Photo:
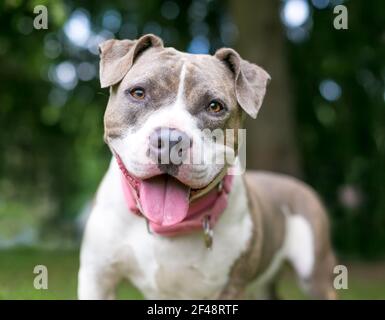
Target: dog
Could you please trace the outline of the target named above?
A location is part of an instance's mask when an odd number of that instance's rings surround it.
[[[233,170],[229,175],[229,169],[239,166],[239,135],[235,134],[232,144],[227,140],[204,139],[208,134],[205,130],[231,130],[239,132],[247,115],[255,118],[261,106],[270,77],[262,68],[243,59],[234,49],[221,48],[213,55],[184,53],[163,45],[162,39],[148,33],[136,40],[107,40],[100,45],[100,80],[102,88],[109,88],[110,95],[104,117],[105,141],[114,156],[97,192],[93,209],[86,225],[81,249],[78,282],[78,298],[83,299],[115,299],[115,288],[121,280],[127,279],[142,292],[146,299],[239,299],[276,298],[276,285],[281,267],[286,261],[293,267],[301,285],[310,297],[318,299],[334,299],[336,295],[333,285],[333,269],[335,261],[329,238],[329,224],[326,212],[316,193],[307,185],[291,177],[265,172]],[[214,149],[232,153],[236,159],[231,163],[210,161],[217,153]],[[192,162],[190,155],[203,155],[203,161]],[[162,161],[173,153],[180,161]]]

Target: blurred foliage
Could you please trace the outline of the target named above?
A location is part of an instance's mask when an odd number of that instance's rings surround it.
[[[193,35],[200,31],[196,19],[202,12],[190,1],[185,1],[179,6],[174,6],[175,18],[160,12],[161,7],[174,2],[158,1],[73,2],[69,1],[8,1],[4,3],[0,13],[0,125],[1,129],[0,146],[0,219],[0,238],[8,227],[4,222],[9,215],[9,203],[13,202],[28,215],[38,212],[34,218],[45,217],[43,221],[47,231],[54,224],[53,232],[58,232],[59,227],[72,220],[92,197],[108,165],[110,153],[103,141],[103,115],[108,97],[107,91],[100,89],[97,76],[85,82],[77,79],[74,87],[64,88],[55,78],[56,67],[64,61],[78,68],[82,62],[90,62],[97,70],[99,60],[97,46],[78,46],[72,43],[64,31],[65,24],[74,12],[84,14],[90,21],[91,31],[97,41],[113,37],[126,38],[136,38],[145,33],[153,33],[161,35],[166,45],[186,50]],[[212,1],[203,17],[210,22],[211,51],[223,45],[218,32],[219,19],[226,16],[219,5]],[[33,30],[33,9],[36,4],[46,4],[49,14],[49,29]],[[117,14],[123,23],[117,31],[106,23],[106,13]],[[26,218],[26,222],[20,223],[18,232],[23,232],[31,219]],[[208,33],[209,27],[204,23],[199,23]]]
[[[385,21],[385,1],[350,1],[346,3],[349,14],[349,30],[334,30],[330,19],[334,17],[331,10],[313,10],[313,26],[309,38],[301,44],[290,44],[291,76],[295,83],[295,89],[297,121],[297,136],[301,148],[306,179],[323,197],[333,216],[332,225],[335,246],[343,253],[357,253],[365,257],[374,257],[385,253]],[[335,101],[329,102],[321,96],[319,86],[324,79],[333,79],[341,87],[341,97]]]
[[[92,1],[6,0],[1,3],[0,26],[0,239],[4,232],[17,233],[41,220],[46,228],[55,223],[54,232],[59,232],[59,227],[73,221],[91,199],[108,165],[110,154],[103,141],[103,113],[108,98],[107,91],[101,90],[96,76],[80,79],[81,65],[97,73],[98,57],[95,44],[78,46],[70,40],[64,29],[75,13],[88,17],[95,41],[112,37],[123,38],[135,38],[149,32],[160,35],[168,46],[173,46],[181,50],[207,50],[212,53],[219,47],[234,45],[237,29],[232,23],[225,1],[204,1],[196,0],[178,1],[144,0],[97,2]],[[385,254],[385,109],[384,101],[385,57],[385,3],[379,0],[369,2],[348,0],[349,16],[349,30],[334,30],[332,8],[319,10],[312,7],[308,35],[300,42],[288,42],[288,55],[296,102],[297,135],[302,155],[306,180],[320,192],[332,214],[333,234],[335,244],[340,253],[372,257]],[[49,30],[33,30],[33,7],[38,4],[47,5],[49,14]],[[320,93],[320,84],[328,78],[337,83],[342,95],[334,101],[327,101]],[[57,79],[58,68],[64,61],[66,68],[76,72],[75,80],[64,85]],[[25,223],[10,222],[14,211],[21,212],[26,216]],[[108,21],[108,16],[116,17]]]

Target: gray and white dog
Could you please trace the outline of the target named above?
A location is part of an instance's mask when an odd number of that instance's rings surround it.
[[[332,283],[333,269],[335,262],[329,239],[329,228],[326,212],[315,192],[301,182],[286,176],[264,172],[247,172],[241,175],[226,176],[229,164],[206,161],[213,157],[218,145],[237,154],[237,134],[233,142],[204,139],[205,130],[241,129],[246,114],[255,118],[261,106],[270,77],[263,69],[242,59],[236,51],[228,48],[219,49],[214,55],[195,55],[164,47],[161,39],[151,34],[136,40],[109,40],[101,44],[100,79],[102,87],[111,89],[104,120],[106,141],[114,156],[97,193],[93,209],[86,226],[81,252],[78,293],[80,299],[112,299],[115,295],[115,288],[122,279],[129,279],[147,298],[170,299],[196,299],[275,298],[275,284],[282,264],[287,261],[292,265],[305,291],[313,298],[333,299],[336,295]],[[162,163],[159,158],[170,154],[172,147],[179,143],[177,155],[197,154],[206,153],[205,161],[199,162]]]

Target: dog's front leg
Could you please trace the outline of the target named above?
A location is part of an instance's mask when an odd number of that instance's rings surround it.
[[[78,299],[115,299],[115,288],[120,278],[117,266],[117,261],[113,258],[111,240],[108,236],[109,232],[100,232],[102,226],[108,230],[107,223],[98,219],[100,209],[97,205],[91,214],[86,227],[80,254],[80,267],[78,275]]]
[[[118,282],[118,279],[113,269],[106,266],[100,265],[96,265],[90,261],[81,261],[81,265],[79,270],[78,279],[78,298],[81,300],[110,300],[115,299],[115,289]]]

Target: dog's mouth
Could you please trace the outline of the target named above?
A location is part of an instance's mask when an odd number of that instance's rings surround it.
[[[149,220],[159,225],[166,226],[174,225],[182,221],[186,218],[189,208],[189,204],[191,188],[168,174],[164,174],[140,181],[139,190],[139,195],[142,212]]]
[[[117,154],[115,154],[120,170],[136,193],[137,198],[142,214],[150,221],[158,225],[165,226],[170,226],[178,224],[186,218],[189,210],[190,202],[194,200],[196,196],[200,196],[200,194],[204,193],[208,186],[201,188],[193,188],[181,182],[174,177],[168,174],[163,174],[144,179],[138,179],[130,174],[120,158]]]

